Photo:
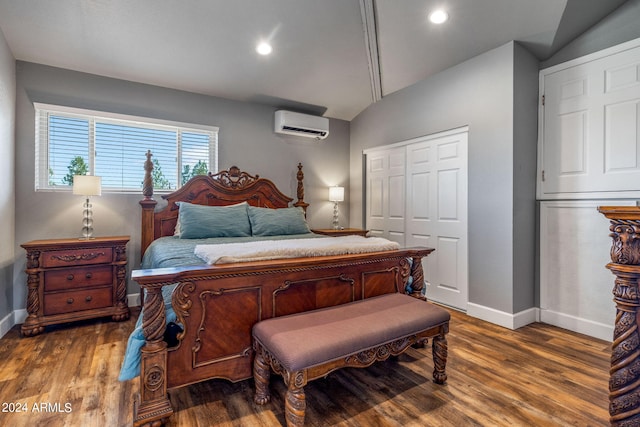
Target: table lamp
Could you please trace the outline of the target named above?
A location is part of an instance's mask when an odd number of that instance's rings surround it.
[[[332,223],[335,230],[339,229],[338,208],[338,202],[344,201],[344,187],[334,186],[329,187],[329,201],[334,202],[333,221]]]
[[[86,198],[83,208],[83,212],[84,216],[83,220],[82,239],[87,240],[92,239],[93,231],[92,206],[90,202],[90,196],[101,196],[101,177],[97,176],[83,175],[75,175],[73,182],[73,194],[85,196]]]

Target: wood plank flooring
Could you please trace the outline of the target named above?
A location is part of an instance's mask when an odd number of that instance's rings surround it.
[[[432,363],[430,345],[423,349],[411,349],[396,360],[382,362],[365,369],[343,369],[306,386],[307,426],[591,426],[608,425],[608,379],[610,343],[539,323],[513,331],[453,311],[449,336],[448,382],[443,387],[431,381]],[[47,328],[47,332],[36,337],[21,338],[16,326],[0,341],[0,426],[129,426],[132,422],[132,394],[138,390],[138,381],[119,382],[117,378],[128,336],[135,322],[135,316],[128,321],[119,323],[106,320],[89,321]],[[213,380],[171,391],[170,398],[176,411],[168,426],[285,426],[283,411],[285,387],[280,377],[274,375],[272,382],[272,402],[262,407],[253,404],[253,381],[233,383],[222,380]]]

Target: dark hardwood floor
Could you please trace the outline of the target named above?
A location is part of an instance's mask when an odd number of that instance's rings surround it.
[[[423,349],[411,349],[397,359],[379,363],[365,369],[343,369],[306,386],[307,426],[589,426],[608,425],[608,378],[610,343],[542,324],[535,324],[513,331],[478,320],[453,311],[449,336],[448,382],[443,386],[431,382],[432,363],[430,345]],[[128,336],[135,322],[135,315],[127,322],[89,321],[48,328],[44,334],[30,338],[20,338],[18,325],[0,340],[0,426],[129,426],[132,422],[132,396],[138,389],[138,380],[120,383],[117,379]],[[170,421],[169,426],[284,426],[283,407],[284,383],[275,375],[272,381],[272,402],[262,407],[253,404],[253,381],[233,383],[222,380],[213,380],[171,391],[170,398],[176,410]]]

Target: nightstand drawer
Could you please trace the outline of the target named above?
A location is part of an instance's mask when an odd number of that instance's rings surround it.
[[[103,288],[66,292],[61,292],[44,295],[44,315],[51,315],[100,308],[112,306],[112,287],[106,287]]]
[[[44,276],[45,283],[44,286],[44,291],[67,290],[80,287],[92,287],[111,284],[113,280],[113,267],[109,265],[74,268],[69,268],[45,271]]]
[[[41,263],[41,267],[46,268],[68,266],[74,266],[92,264],[102,264],[111,263],[113,259],[113,252],[111,247],[99,247],[95,248],[87,248],[51,251],[42,252]]]

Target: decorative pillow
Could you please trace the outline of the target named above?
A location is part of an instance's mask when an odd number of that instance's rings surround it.
[[[181,231],[180,218],[178,215],[178,217],[174,231],[174,236],[180,237]],[[248,202],[244,201],[236,204],[231,205],[219,206],[222,207],[226,207],[224,208],[230,207],[244,205],[248,205]],[[183,203],[189,203],[187,202],[177,202],[175,203],[179,206]]]
[[[264,236],[283,235],[302,234],[309,233],[310,230],[304,216],[304,211],[299,207],[274,209],[248,206],[249,219],[251,223],[251,231],[253,236]]]
[[[243,203],[227,206],[209,206],[192,204],[185,202],[180,202],[178,220],[181,239],[219,237],[230,237],[251,236],[251,227],[247,213],[247,204]]]

